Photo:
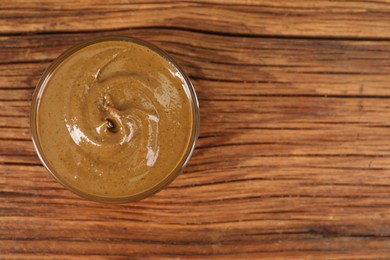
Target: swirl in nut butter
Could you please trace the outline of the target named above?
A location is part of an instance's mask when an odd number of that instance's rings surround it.
[[[188,149],[193,125],[192,109],[183,77],[177,69],[168,60],[146,47],[131,42],[121,41],[105,41],[92,44],[80,49],[65,59],[50,75],[41,98],[38,112],[38,131],[40,142],[46,158],[59,178],[76,189],[89,194],[106,197],[126,197],[142,192],[156,185],[166,178],[177,166]]]

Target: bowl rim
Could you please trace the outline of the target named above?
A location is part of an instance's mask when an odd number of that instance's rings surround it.
[[[115,204],[132,202],[140,200],[150,196],[159,191],[171,183],[184,168],[187,164],[192,155],[195,148],[199,133],[200,123],[199,102],[193,85],[188,77],[180,66],[168,53],[151,43],[140,39],[125,35],[110,35],[108,36],[102,36],[87,40],[75,45],[64,52],[52,62],[42,75],[35,88],[32,98],[30,114],[30,129],[32,136],[32,141],[37,154],[44,167],[53,177],[67,189],[79,196],[86,199],[98,202],[110,203]],[[41,98],[47,84],[55,69],[67,58],[79,50],[91,45],[106,41],[124,41],[143,46],[153,51],[166,60],[178,71],[183,78],[187,89],[190,95],[188,97],[192,107],[192,113],[193,121],[191,135],[187,149],[175,168],[163,179],[160,182],[149,189],[141,192],[134,195],[121,197],[106,197],[87,193],[68,184],[65,180],[58,176],[44,156],[44,152],[40,144],[38,132],[38,112]]]

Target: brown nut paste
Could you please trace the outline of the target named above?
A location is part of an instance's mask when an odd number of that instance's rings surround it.
[[[132,42],[114,40],[94,43],[80,49],[63,60],[54,70],[45,85],[37,111],[37,132],[44,157],[50,165],[56,176],[69,186],[77,190],[94,196],[113,197],[133,196],[159,184],[163,180],[176,168],[190,145],[191,133],[193,129],[193,111],[183,76],[172,63],[149,48]]]

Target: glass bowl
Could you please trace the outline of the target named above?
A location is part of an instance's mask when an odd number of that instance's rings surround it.
[[[149,196],[155,193],[163,188],[173,181],[177,175],[181,172],[188,162],[194,150],[199,133],[200,122],[199,109],[199,105],[196,93],[192,83],[177,63],[167,53],[156,46],[148,42],[128,36],[105,36],[83,42],[69,49],[59,56],[46,70],[41,77],[33,94],[32,101],[30,119],[30,125],[33,143],[39,158],[44,166],[54,178],[69,190],[82,197],[90,200],[107,203],[125,203],[140,200]],[[192,126],[190,141],[181,160],[173,171],[158,183],[146,190],[140,193],[134,195],[123,197],[97,196],[98,195],[88,193],[73,186],[67,183],[60,175],[56,173],[53,167],[46,158],[40,142],[38,131],[39,126],[38,121],[40,101],[48,82],[54,71],[65,59],[79,50],[87,46],[105,41],[124,41],[143,46],[156,53],[168,61],[180,73],[184,80],[185,84],[185,88],[190,103],[192,107],[193,127]]]

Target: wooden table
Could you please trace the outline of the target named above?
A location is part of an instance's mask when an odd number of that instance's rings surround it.
[[[172,1],[161,0],[145,1],[100,0],[95,3],[78,1],[62,1],[0,0],[0,259],[57,259],[142,258],[269,259],[390,259],[390,1],[339,0],[243,1],[232,0]],[[114,34],[130,35],[153,42],[171,54],[191,77],[200,99],[201,113],[201,132],[194,155],[185,171],[167,188],[144,201],[123,205],[107,205],[83,200],[66,190],[52,178],[42,166],[34,150],[29,129],[29,116],[31,95],[40,76],[48,65],[62,52],[78,42],[98,36]]]

